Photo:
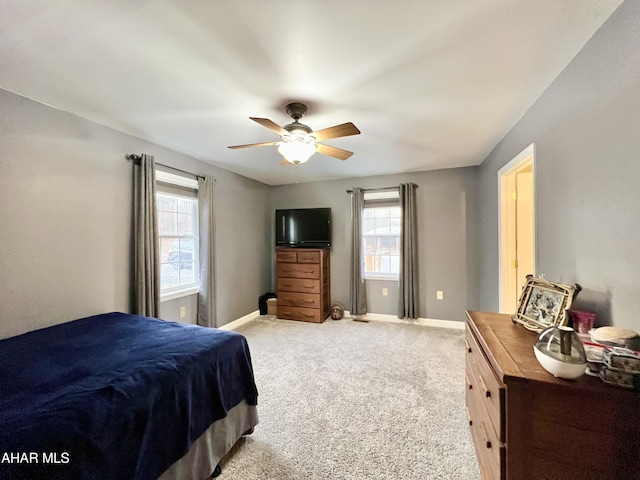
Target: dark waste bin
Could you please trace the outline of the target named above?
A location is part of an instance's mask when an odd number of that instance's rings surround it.
[[[260,315],[266,315],[268,312],[268,307],[267,300],[271,298],[276,298],[277,296],[276,294],[271,292],[267,292],[259,297],[259,311]]]

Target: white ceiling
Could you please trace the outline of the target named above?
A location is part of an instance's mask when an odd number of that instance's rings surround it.
[[[426,170],[479,164],[563,69],[622,0],[325,0],[178,0],[172,1],[134,0],[32,1],[0,3],[0,87],[271,185]],[[301,167],[283,167],[275,146],[230,151],[228,145],[280,140],[275,133],[249,120],[249,116],[266,117],[281,125],[291,122],[283,107],[292,100],[306,102],[310,111],[301,121],[316,130],[351,120],[363,134],[324,142],[356,153],[345,162],[317,154]]]

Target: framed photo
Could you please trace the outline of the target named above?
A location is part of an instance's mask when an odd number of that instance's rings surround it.
[[[545,279],[527,275],[527,281],[520,297],[518,310],[511,320],[515,323],[519,323],[531,330],[539,332],[548,327],[568,324],[568,311],[577,293],[581,290],[581,286],[577,284],[572,286],[551,282]]]

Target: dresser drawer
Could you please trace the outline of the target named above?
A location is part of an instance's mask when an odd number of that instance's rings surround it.
[[[278,300],[278,305],[277,314],[278,318],[319,323],[323,322],[325,319],[321,317],[321,313],[320,309],[305,308],[288,306],[280,306],[280,300]]]
[[[468,390],[467,393],[467,413],[472,437],[475,448],[482,477],[483,480],[496,480],[505,478],[506,466],[506,450],[504,445],[500,440],[484,410],[482,403],[474,400],[469,401],[470,397],[473,398],[474,394]]]
[[[320,308],[321,304],[320,294],[313,294],[289,292],[282,292],[278,297],[278,305],[287,306],[311,308]]]
[[[287,277],[277,278],[277,290],[281,292],[300,292],[318,294],[320,293],[320,280],[314,279],[291,278]]]
[[[277,262],[297,263],[297,255],[296,251],[292,250],[278,250],[276,253],[276,258]]]
[[[316,251],[309,251],[299,250],[297,253],[297,259],[298,263],[309,263],[320,264],[320,252]]]
[[[320,268],[319,264],[310,264],[288,263],[278,263],[276,268],[277,272],[277,277],[286,277],[303,278],[320,279]]]
[[[310,251],[302,249],[284,249],[276,251],[276,258],[277,262],[292,263],[303,263],[320,264],[320,252],[316,251]]]
[[[478,399],[483,403],[493,427],[502,442],[505,442],[505,390],[503,385],[496,377],[491,367],[487,361],[479,345],[471,332],[467,328],[465,337],[467,364],[466,362],[467,376],[475,383],[472,387],[478,395]]]

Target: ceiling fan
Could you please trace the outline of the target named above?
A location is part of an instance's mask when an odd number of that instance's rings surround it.
[[[278,145],[278,150],[284,157],[281,163],[285,165],[293,164],[297,165],[306,162],[315,152],[333,157],[343,161],[347,159],[354,153],[352,152],[317,142],[329,139],[360,134],[361,133],[353,123],[349,122],[320,130],[314,131],[308,126],[298,122],[307,112],[307,106],[301,103],[290,103],[285,108],[286,112],[295,121],[281,127],[269,119],[252,117],[250,119],[271,130],[281,136],[281,141],[230,146],[227,148],[234,149]]]

